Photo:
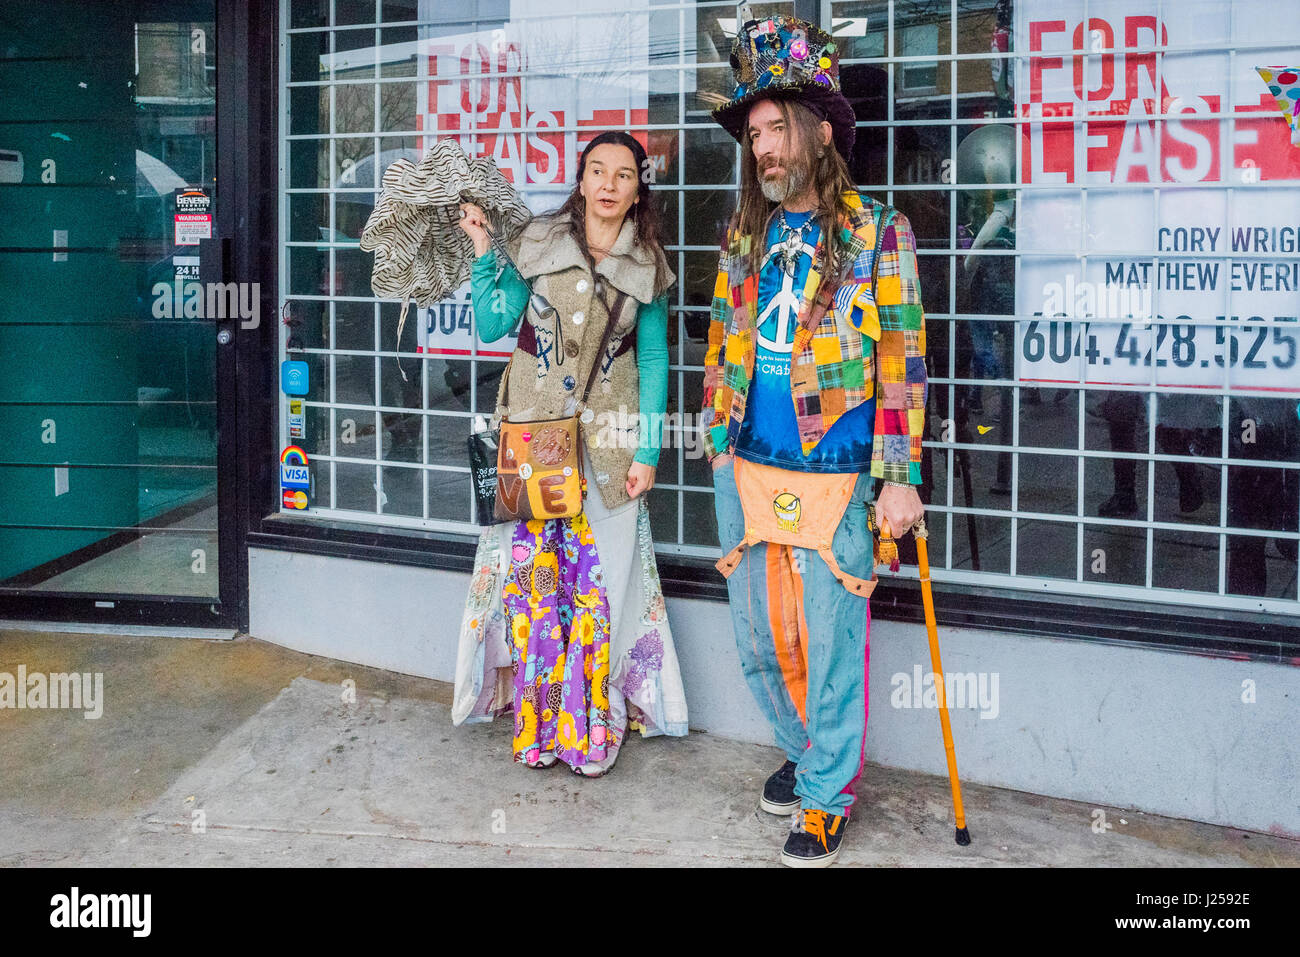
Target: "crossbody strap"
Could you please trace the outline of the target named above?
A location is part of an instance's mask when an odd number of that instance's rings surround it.
[[[585,407],[590,392],[600,368],[612,330],[617,318],[621,313],[628,298],[628,294],[620,291],[616,297],[613,306],[607,309],[608,319],[585,387],[579,405]]]
[[[608,341],[617,318],[625,306],[629,294],[619,291],[612,307],[607,307],[608,317],[596,355],[579,405],[584,407],[600,367]],[[503,407],[507,415],[509,408],[508,396],[510,371],[514,358],[514,351],[511,356],[503,373],[504,383],[501,400],[496,415],[501,416]],[[528,321],[526,307],[523,321]]]

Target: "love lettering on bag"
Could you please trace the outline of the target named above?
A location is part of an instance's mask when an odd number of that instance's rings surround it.
[[[501,397],[505,411],[501,419],[494,515],[498,521],[564,518],[576,517],[582,510],[583,483],[579,415],[550,420],[510,421],[507,396],[513,356],[504,373],[507,392]],[[598,372],[616,317],[621,313],[629,296],[620,291],[612,307],[578,407],[589,417],[585,404]]]
[[[571,418],[525,423],[502,423],[497,475],[497,518],[517,519],[572,517],[581,511],[581,472],[577,452],[578,440],[576,419]]]

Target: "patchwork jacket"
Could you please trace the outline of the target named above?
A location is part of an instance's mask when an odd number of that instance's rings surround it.
[[[804,456],[808,454],[838,418],[869,399],[876,398],[871,474],[874,478],[919,485],[921,447],[927,392],[924,325],[913,234],[906,216],[857,192],[844,194],[851,213],[840,221],[851,266],[837,288],[821,281],[825,266],[824,237],[817,245],[800,301],[791,359],[791,397]],[[708,346],[704,362],[703,441],[708,458],[732,452],[745,414],[748,388],[753,376],[759,276],[749,273],[748,255],[753,238],[729,230],[723,246],[712,304]]]

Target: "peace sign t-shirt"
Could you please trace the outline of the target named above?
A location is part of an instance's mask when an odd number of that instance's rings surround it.
[[[783,217],[791,230],[802,230],[803,242],[793,275],[787,274],[774,250],[790,233],[782,226],[779,214],[771,223],[766,239],[768,249],[759,275],[754,374],[748,390],[745,412],[735,446],[736,454],[750,461],[793,470],[846,473],[868,471],[871,463],[875,401],[869,399],[839,418],[805,458],[799,438],[790,384],[790,361],[799,310],[820,230],[811,213],[785,213]]]

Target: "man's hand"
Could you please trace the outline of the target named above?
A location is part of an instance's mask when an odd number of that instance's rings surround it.
[[[716,456],[711,462],[712,470],[715,472],[723,466],[732,461],[733,455],[724,453]]]
[[[924,508],[915,487],[903,487],[886,485],[879,494],[875,507],[876,522],[882,529],[887,523],[890,537],[897,539],[903,537],[924,514]]]
[[[629,497],[634,498],[641,494],[650,490],[654,486],[656,469],[644,463],[633,462],[629,470],[625,488]]]

